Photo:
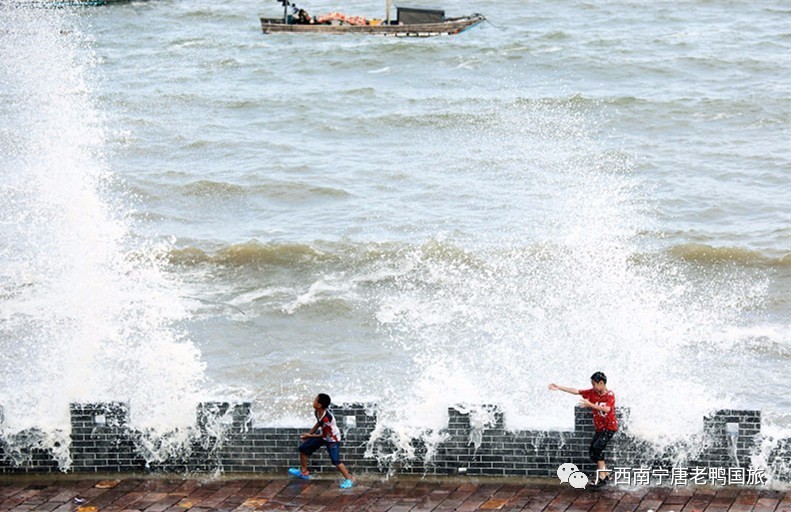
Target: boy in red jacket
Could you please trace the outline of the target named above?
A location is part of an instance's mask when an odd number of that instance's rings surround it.
[[[596,431],[590,445],[590,459],[597,464],[597,476],[596,480],[598,484],[605,483],[609,478],[609,472],[606,468],[603,452],[610,440],[617,430],[617,423],[615,411],[615,394],[606,388],[607,378],[603,372],[597,371],[591,377],[592,389],[582,390],[561,386],[553,383],[549,385],[549,390],[560,390],[575,395],[581,395],[582,399],[578,405],[592,410],[595,429]]]

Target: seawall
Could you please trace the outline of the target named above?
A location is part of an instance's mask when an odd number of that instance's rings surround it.
[[[71,404],[71,427],[68,465],[59,463],[51,448],[35,443],[20,451],[7,439],[0,439],[0,473],[44,473],[66,471],[72,473],[176,472],[275,473],[297,465],[299,436],[306,428],[253,427],[250,403],[235,404],[212,402],[198,404],[195,423],[180,449],[164,457],[150,446],[151,440],[129,425],[129,407],[124,402]],[[506,429],[503,413],[492,406],[487,407],[488,423],[473,428],[470,415],[450,407],[447,427],[440,432],[441,439],[426,457],[428,448],[421,440],[412,440],[413,459],[387,456],[395,451],[384,434],[371,441],[377,419],[371,408],[360,404],[333,406],[333,411],[345,438],[341,456],[354,473],[549,477],[556,477],[560,464],[571,463],[590,475],[596,468],[588,459],[588,446],[594,431],[590,410],[575,407],[575,422],[573,431],[510,431]],[[779,440],[768,447],[762,442],[760,410],[722,410],[702,419],[701,434],[683,445],[667,447],[660,452],[629,433],[628,409],[621,407],[619,411],[621,429],[611,441],[606,453],[608,466],[615,469],[620,484],[762,485],[768,481],[791,482],[791,439]],[[311,469],[316,472],[335,471],[322,449],[311,460]],[[32,431],[27,438],[36,439]]]

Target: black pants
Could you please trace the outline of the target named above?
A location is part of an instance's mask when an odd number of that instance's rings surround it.
[[[605,460],[602,455],[609,441],[615,433],[615,431],[607,430],[597,431],[594,436],[591,442],[589,452],[591,461],[596,462]]]

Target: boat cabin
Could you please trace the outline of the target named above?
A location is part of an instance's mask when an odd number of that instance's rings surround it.
[[[397,24],[406,25],[428,23],[443,23],[445,20],[445,11],[436,9],[428,9],[408,7],[397,7]]]

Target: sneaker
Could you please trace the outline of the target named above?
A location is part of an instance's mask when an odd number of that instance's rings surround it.
[[[294,476],[302,479],[307,480],[311,477],[306,473],[302,473],[301,469],[297,468],[289,468],[288,473],[292,476]]]
[[[345,479],[340,485],[340,488],[343,489],[348,489],[352,487],[353,487],[354,483],[353,480],[349,479]]]
[[[594,485],[599,486],[603,485],[608,482],[612,475],[610,469],[597,469],[595,473]],[[606,473],[606,476],[600,476],[604,473]]]
[[[600,479],[596,482],[594,484],[595,487],[601,487],[609,483],[610,479],[610,475]]]

